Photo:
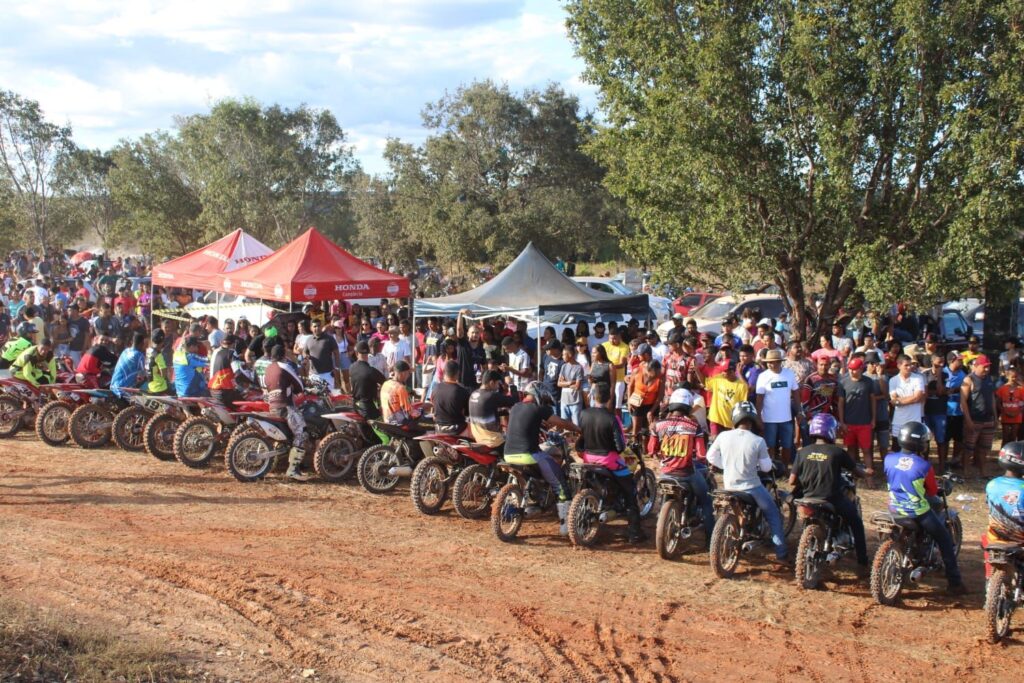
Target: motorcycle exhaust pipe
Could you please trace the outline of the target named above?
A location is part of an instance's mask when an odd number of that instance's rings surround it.
[[[757,540],[752,540],[744,543],[741,547],[742,552],[747,553],[760,546],[761,542]]]
[[[603,512],[599,514],[599,519],[601,523],[605,523],[614,520],[619,516],[615,510],[608,510]]]
[[[689,527],[684,527],[680,529],[679,536],[681,539],[685,540],[689,539],[692,535],[692,529]]]
[[[926,571],[922,568],[917,568],[912,571],[909,577],[910,581],[916,584],[920,581]]]
[[[277,450],[267,451],[253,456],[253,459],[259,461],[265,461],[288,453],[290,449],[286,448]]]
[[[841,557],[840,553],[833,551],[827,555],[826,561],[830,565],[835,565]]]
[[[412,473],[412,468],[408,466],[397,466],[391,467],[388,471],[388,477],[411,477]]]

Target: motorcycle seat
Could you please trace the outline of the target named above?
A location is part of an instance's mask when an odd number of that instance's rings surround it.
[[[1024,552],[1024,546],[1018,543],[1001,541],[990,541],[987,545],[987,550],[994,550],[1003,552],[1008,554],[1012,554],[1020,552]]]
[[[719,490],[712,493],[715,497],[724,498],[735,498],[742,503],[752,505],[756,505],[756,501],[754,497],[745,491],[733,490]]]
[[[508,471],[514,471],[523,473],[527,473],[536,470],[537,466],[536,464],[524,464],[510,463],[503,461],[497,464],[499,468]]]
[[[571,463],[570,468],[586,473],[587,472],[601,476],[614,476],[610,470],[604,466],[599,464],[585,463]]]
[[[897,525],[911,531],[916,531],[920,528],[920,524],[918,518],[906,517],[894,517],[894,520]]]
[[[826,500],[821,498],[802,498],[794,501],[796,505],[802,505],[812,507],[816,507],[824,509],[830,512],[835,512],[834,506]]]

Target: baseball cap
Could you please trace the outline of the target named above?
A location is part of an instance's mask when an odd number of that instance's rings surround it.
[[[558,350],[562,348],[561,343],[557,340],[550,340],[545,344],[544,349],[547,350]]]
[[[869,337],[873,339],[876,337],[872,331],[868,330],[863,333],[862,337],[867,338]]]
[[[973,361],[973,365],[978,366],[987,366],[991,365],[990,359],[985,355],[981,355]]]
[[[364,340],[360,341],[356,344],[356,352],[360,354],[369,354],[370,352],[369,343]]]
[[[879,353],[875,351],[870,351],[865,354],[865,359],[867,363],[877,364],[881,363],[881,357]]]
[[[651,354],[652,350],[650,345],[646,343],[642,343],[637,346],[636,351],[637,355]]]
[[[762,319],[758,321],[756,327],[760,327],[764,326],[770,328],[771,326],[771,322],[769,318],[762,318]]]
[[[863,369],[865,364],[864,359],[860,358],[855,358],[848,362],[848,369],[853,370],[859,369]]]
[[[673,320],[683,320],[684,318],[683,314],[676,312],[672,317]]]
[[[958,360],[962,358],[961,354],[957,351],[953,350],[948,352],[946,356],[947,363],[951,362],[955,360]]]

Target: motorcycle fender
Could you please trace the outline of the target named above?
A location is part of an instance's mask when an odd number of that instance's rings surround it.
[[[276,442],[282,442],[287,441],[286,435],[275,425],[269,422],[257,419],[251,419],[251,423],[265,436],[269,439]]]

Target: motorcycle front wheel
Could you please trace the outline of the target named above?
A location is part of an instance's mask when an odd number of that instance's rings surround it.
[[[872,595],[879,604],[886,606],[893,606],[899,599],[904,580],[903,564],[904,560],[904,552],[901,546],[895,540],[890,538],[883,542],[877,550],[872,564],[870,586]]]
[[[999,570],[993,570],[986,587],[986,597],[984,607],[987,637],[990,643],[997,643],[1007,636],[1010,630],[1011,617],[1014,610],[1013,589],[1009,584],[1007,571]]]
[[[731,578],[739,564],[741,549],[740,539],[741,532],[738,520],[732,512],[725,512],[717,520],[711,537],[709,559],[712,567],[716,575],[721,578]]]
[[[511,542],[515,540],[523,522],[524,516],[524,496],[522,490],[516,482],[510,482],[501,488],[495,497],[492,506],[491,519],[492,529],[498,539],[504,542]]]
[[[821,524],[813,523],[805,526],[801,534],[798,546],[795,564],[795,574],[798,585],[805,590],[810,590],[816,588],[820,581],[825,562],[824,546],[827,535],[825,528]]]
[[[681,553],[682,541],[680,537],[681,523],[681,514],[682,506],[680,502],[675,500],[669,500],[662,504],[658,517],[656,531],[656,545],[660,558],[667,560],[676,560]]]

